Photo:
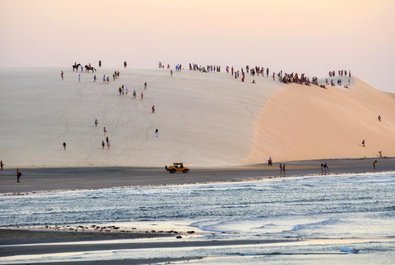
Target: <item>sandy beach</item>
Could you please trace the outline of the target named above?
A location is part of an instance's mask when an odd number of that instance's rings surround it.
[[[395,158],[377,159],[379,158],[369,158],[364,159],[350,159],[303,161],[291,162],[286,163],[286,175],[280,173],[277,162],[270,167],[265,164],[260,164],[242,167],[212,168],[213,169],[197,168],[191,168],[191,172],[184,174],[180,173],[176,174],[167,173],[164,168],[147,168],[119,167],[97,168],[93,167],[81,168],[45,168],[23,169],[23,175],[21,179],[21,183],[16,183],[15,170],[4,170],[0,172],[1,184],[0,189],[0,193],[10,193],[10,194],[42,191],[80,189],[93,189],[128,186],[142,186],[163,185],[186,184],[235,181],[250,180],[267,178],[299,176],[321,174],[320,164],[325,161],[329,165],[329,174],[374,172],[391,171],[395,170]],[[373,170],[373,160],[378,160],[377,169]]]

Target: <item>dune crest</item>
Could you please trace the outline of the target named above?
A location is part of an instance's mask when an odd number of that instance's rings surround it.
[[[338,87],[319,88],[315,86],[310,87],[292,84],[286,86],[267,101],[256,123],[256,128],[251,152],[246,160],[251,163],[262,162],[265,158],[270,156],[276,161],[306,160],[313,159],[377,157],[380,150],[384,156],[395,156],[395,98],[390,94],[376,90],[366,83],[357,78],[353,78],[352,85],[349,89]],[[362,147],[362,140],[366,141],[366,146]],[[377,120],[380,114],[382,121]]]

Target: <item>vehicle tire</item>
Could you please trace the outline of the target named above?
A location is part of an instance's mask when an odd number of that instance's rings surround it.
[[[185,169],[184,168],[183,173],[188,173],[188,171],[189,170]]]
[[[169,171],[171,172],[169,173],[175,173],[177,171],[173,169]]]

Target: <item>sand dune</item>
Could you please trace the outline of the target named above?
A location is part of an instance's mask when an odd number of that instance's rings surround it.
[[[357,78],[353,78],[351,88],[331,87],[324,89],[313,87],[302,86],[294,84],[285,86],[282,90],[274,95],[265,105],[257,123],[252,151],[247,161],[261,161],[262,157],[269,156],[278,161],[329,158],[343,158],[376,157],[381,149],[383,156],[395,156],[395,99],[393,95],[376,90]],[[366,142],[366,148],[361,145],[363,138]],[[378,122],[378,115],[382,116],[382,122]]]
[[[175,72],[172,78],[167,70],[139,70],[123,69],[119,80],[105,84],[101,81],[103,74],[111,74],[114,70],[101,69],[96,74],[99,80],[94,84],[92,73],[81,73],[81,82],[78,82],[78,74],[71,71],[65,71],[65,81],[60,80],[60,69],[25,70],[1,71],[0,124],[0,159],[4,161],[7,167],[108,166],[160,166],[177,161],[183,161],[192,166],[222,166],[243,164],[242,160],[248,155],[252,142],[255,122],[261,110],[263,102],[277,89],[274,82],[262,82],[255,85],[250,83],[242,83],[223,73]],[[102,126],[106,126],[111,144],[111,150],[102,150],[101,141],[105,138]],[[129,92],[128,96],[119,96],[118,89],[121,84],[128,85]],[[137,99],[133,99],[132,92],[135,88],[138,95]],[[154,131],[158,127],[160,135],[156,139]],[[152,104],[156,106],[156,114],[151,113]],[[67,142],[67,150],[63,151],[62,142]],[[144,81],[148,81],[148,89],[144,91]],[[93,125],[96,117],[99,122],[98,128]],[[144,92],[144,100],[140,100],[140,92]]]
[[[81,73],[81,82],[78,81],[78,73],[65,70],[65,80],[60,80],[60,69],[16,69],[0,71],[1,88],[0,93],[0,159],[9,167],[67,167],[90,166],[161,166],[176,161],[183,161],[191,166],[210,167],[231,166],[263,162],[271,155],[275,161],[326,158],[348,158],[377,156],[379,149],[387,156],[395,156],[395,98],[372,88],[358,79],[354,79],[352,88],[346,89],[341,87],[322,89],[315,86],[284,85],[266,78],[258,77],[253,85],[249,76],[244,84],[224,73],[175,72],[172,78],[167,70],[150,70],[122,69],[120,79],[108,84],[102,83],[102,76],[111,74],[114,69],[100,69],[96,74],[99,80],[94,84],[92,73]],[[102,150],[101,143],[104,138],[103,125],[107,128],[111,144],[111,150]],[[129,95],[119,96],[118,88],[122,83],[129,87]],[[132,92],[135,88],[138,98],[133,100]],[[366,140],[366,149],[361,146],[362,138]],[[159,129],[159,138],[155,138],[155,128]],[[151,105],[156,106],[156,113],[151,113]],[[96,117],[99,122],[98,128],[93,125]],[[380,113],[383,119],[381,123],[376,120]],[[65,152],[62,147],[63,142],[68,144]],[[148,89],[144,90],[143,84],[148,81]],[[140,92],[144,92],[144,100],[140,100]]]

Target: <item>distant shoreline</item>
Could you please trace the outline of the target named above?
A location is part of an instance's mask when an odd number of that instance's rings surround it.
[[[275,163],[270,167],[265,164],[222,168],[191,168],[191,172],[186,174],[179,173],[173,174],[166,172],[164,168],[152,167],[94,167],[72,168],[32,168],[22,169],[23,174],[20,184],[16,183],[15,169],[6,169],[0,172],[0,194],[23,195],[26,193],[62,190],[78,190],[138,186],[158,186],[169,185],[198,184],[218,182],[231,182],[266,179],[281,177],[289,177],[315,175],[321,175],[320,162],[328,162],[329,174],[339,174],[395,171],[395,158],[362,158],[360,159],[332,159],[301,161],[285,162],[286,166],[286,174],[280,174],[279,163]],[[379,160],[375,172],[372,164],[374,160]]]

